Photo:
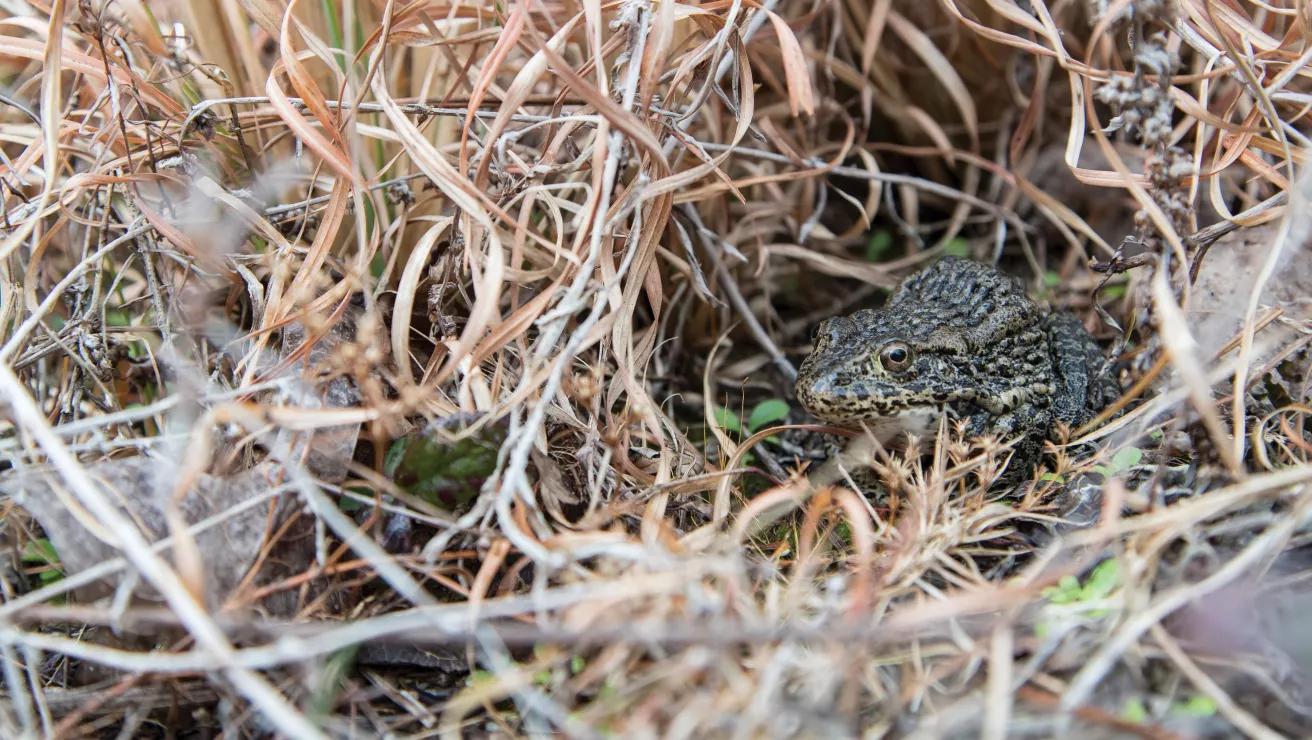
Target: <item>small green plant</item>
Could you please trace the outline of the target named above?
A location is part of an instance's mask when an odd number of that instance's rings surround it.
[[[713,410],[713,415],[718,425],[743,437],[751,436],[758,431],[786,418],[791,410],[785,401],[778,399],[767,399],[757,404],[748,416],[747,422],[744,424],[738,415],[729,409],[718,407]],[[753,466],[756,462],[756,457],[752,452],[748,452],[741,457],[742,465]],[[770,435],[766,440],[777,444],[778,438]]]
[[[1037,290],[1038,296],[1042,299],[1047,299],[1061,283],[1061,278],[1060,274],[1053,270],[1048,270],[1044,273],[1042,281]]]
[[[1148,712],[1141,698],[1134,697],[1126,700],[1120,712],[1120,718],[1126,721],[1137,724],[1145,722],[1148,718]]]
[[[1097,565],[1082,585],[1075,575],[1064,575],[1055,586],[1045,588],[1042,594],[1050,603],[1056,605],[1081,604],[1100,601],[1110,595],[1116,588],[1119,582],[1119,562],[1111,558]],[[1036,624],[1035,633],[1040,638],[1046,638],[1051,631],[1051,626],[1046,620]],[[1107,615],[1107,609],[1095,608],[1086,610],[1087,617],[1099,618]]]
[[[1113,283],[1105,286],[1102,291],[1102,296],[1107,299],[1115,299],[1123,297],[1127,291],[1127,284],[1123,283]]]
[[[713,416],[717,425],[729,431],[741,433],[742,427],[741,421],[738,415],[734,412],[726,408],[716,407],[713,412]]]
[[[866,261],[872,263],[877,263],[882,262],[889,253],[893,246],[893,238],[891,233],[884,230],[872,232],[868,241],[865,256]]]
[[[1175,703],[1172,707],[1172,713],[1195,718],[1206,718],[1214,716],[1218,710],[1216,703],[1209,697],[1201,695],[1195,695],[1182,702]]]
[[[477,434],[448,443],[435,433],[421,430],[400,438],[389,448],[383,470],[399,487],[436,505],[455,511],[464,510],[476,499],[483,483],[495,470],[498,449],[505,436],[504,427],[490,424]]]
[[[341,510],[347,513],[353,513],[365,508],[368,504],[356,498],[343,495],[339,499],[338,503]],[[373,498],[373,491],[367,488],[361,487],[355,487],[348,490],[363,497],[369,498]]]
[[[344,689],[346,680],[355,665],[355,658],[360,646],[356,644],[332,653],[325,662],[322,673],[318,675],[312,693],[310,714],[321,721],[330,716],[339,696]]]
[[[52,583],[63,578],[64,574],[59,568],[60,560],[53,546],[47,538],[41,538],[28,541],[21,556],[22,563],[37,566],[50,566],[36,574],[38,579],[42,585]]]
[[[955,237],[947,242],[944,246],[944,254],[948,256],[964,257],[969,257],[969,244],[968,240],[962,237]]]
[[[771,424],[786,419],[791,409],[785,401],[778,399],[767,399],[757,404],[749,415],[745,427],[738,415],[726,408],[716,408],[713,413],[717,424],[728,430],[749,436]]]
[[[1093,470],[1108,479],[1126,471],[1139,464],[1143,457],[1143,451],[1136,447],[1125,447],[1115,453],[1109,465],[1100,465],[1094,466]]]
[[[1119,576],[1119,562],[1111,559],[1098,564],[1083,585],[1075,575],[1064,575],[1059,581],[1058,585],[1044,589],[1043,594],[1052,604],[1082,603],[1104,599],[1112,593],[1118,584]]]

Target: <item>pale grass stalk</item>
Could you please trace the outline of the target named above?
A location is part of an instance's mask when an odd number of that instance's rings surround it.
[[[1003,621],[994,629],[989,644],[989,650],[984,722],[980,740],[1005,740],[1013,706],[1012,676],[1015,668],[1014,662],[1015,638],[1014,630],[1009,622]]]
[[[1251,714],[1236,704],[1233,698],[1193,661],[1166,629],[1159,624],[1155,624],[1150,629],[1150,634],[1175,664],[1199,690],[1216,704],[1218,712],[1250,738],[1257,740],[1282,740],[1284,736],[1276,732],[1258,720]]]
[[[37,738],[36,723],[36,715],[33,710],[32,699],[28,692],[28,682],[20,669],[21,663],[14,643],[0,637],[0,660],[6,686],[9,690],[7,702],[0,702],[0,715],[7,730],[17,736],[20,730],[23,739]],[[17,715],[18,726],[14,727],[13,719],[8,713],[11,706]],[[2,620],[0,621],[0,630],[8,629]]]
[[[1246,474],[1216,410],[1210,387],[1206,382],[1205,373],[1196,351],[1197,344],[1191,335],[1184,315],[1168,285],[1164,262],[1160,262],[1152,277],[1151,290],[1160,325],[1160,336],[1185,387],[1226,468],[1236,477],[1243,478]]]
[[[29,688],[40,719],[43,736],[51,737],[52,719],[49,706],[45,699],[43,681],[41,674],[42,656],[40,651],[30,646],[25,646],[23,652],[27,678]]]

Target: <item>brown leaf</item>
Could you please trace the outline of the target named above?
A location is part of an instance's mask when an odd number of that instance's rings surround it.
[[[275,508],[275,525],[296,511],[296,496],[287,492],[274,501],[261,501],[272,489],[279,467],[269,463],[228,478],[202,474],[177,503],[178,513],[187,526],[231,512],[227,519],[192,536],[208,608],[216,612],[260,556],[270,518],[270,506]],[[52,544],[66,573],[74,574],[119,556],[112,533],[97,532],[95,523],[72,507],[73,497],[61,491],[63,484],[51,467],[26,467],[0,477],[0,491],[34,515]],[[88,471],[109,490],[114,501],[137,525],[146,539],[154,544],[168,535],[168,502],[180,471],[177,459],[140,456],[103,462],[88,466]],[[265,584],[302,571],[313,560],[313,538],[288,534],[279,541],[275,557],[268,558],[253,583]],[[289,617],[295,613],[296,594],[283,592],[267,598],[261,605],[273,614]],[[123,576],[119,574],[80,590],[80,598],[90,601],[111,595]],[[152,601],[160,599],[150,586],[138,585],[136,597]]]

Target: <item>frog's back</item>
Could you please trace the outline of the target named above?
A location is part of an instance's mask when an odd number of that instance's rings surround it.
[[[1052,369],[1052,410],[1055,417],[1071,428],[1084,424],[1119,396],[1120,388],[1111,373],[1099,346],[1077,317],[1064,311],[1046,312],[1028,297],[1022,281],[989,265],[961,258],[948,257],[909,277],[890,298],[889,306],[920,307],[921,312],[934,313],[933,324],[967,328],[993,326],[992,341],[978,348],[982,360],[989,365],[1019,356],[1019,352],[1005,349],[1023,337],[1007,338],[1023,332],[1025,340],[1039,335],[1034,330],[1041,328]]]
[[[1023,284],[1016,278],[1001,272],[992,266],[957,257],[947,257],[907,278],[890,297],[889,306],[934,306],[946,312],[959,325],[977,324],[1002,306],[1020,302],[1029,303]]]

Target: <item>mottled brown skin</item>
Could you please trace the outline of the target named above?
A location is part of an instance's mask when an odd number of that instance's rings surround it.
[[[1020,281],[990,266],[958,258],[947,258],[904,280],[883,308],[825,320],[817,329],[814,351],[802,364],[796,386],[798,398],[811,413],[826,422],[854,426],[861,422],[881,422],[899,416],[911,425],[909,413],[931,418],[947,413],[951,419],[964,419],[970,435],[990,434],[1005,439],[1020,437],[1008,473],[1027,473],[1041,460],[1043,440],[1052,436],[1058,419],[1070,428],[1083,424],[1119,395],[1119,387],[1110,373],[1100,373],[1106,363],[1097,344],[1074,315],[1047,311],[1027,297]]]

